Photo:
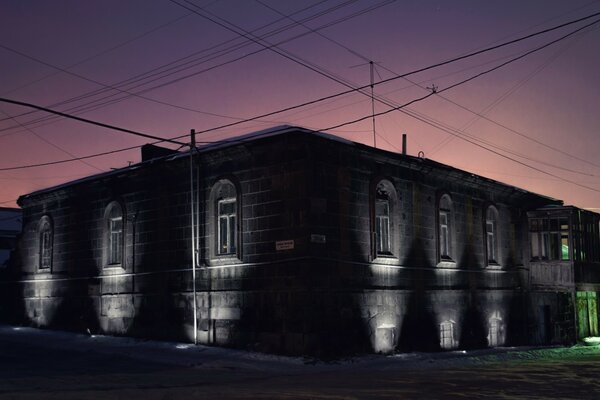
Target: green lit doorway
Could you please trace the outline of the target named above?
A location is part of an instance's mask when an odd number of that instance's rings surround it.
[[[577,294],[577,326],[578,330],[577,334],[579,340],[590,336],[599,336],[598,327],[598,313],[597,296],[596,292],[580,291]]]

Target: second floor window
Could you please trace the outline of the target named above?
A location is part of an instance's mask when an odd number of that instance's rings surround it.
[[[497,212],[494,207],[490,206],[486,212],[486,225],[485,229],[486,239],[486,247],[488,263],[497,263],[499,258],[498,255],[498,242],[497,227],[498,223]]]
[[[391,254],[390,239],[390,225],[389,202],[388,198],[377,198],[375,206],[375,225],[376,230],[375,234],[376,238],[376,250],[377,254]]]
[[[43,217],[40,223],[39,230],[39,269],[50,269],[52,264],[52,249],[53,245],[52,230],[52,225],[48,217]]]
[[[104,223],[104,258],[105,266],[110,267],[122,266],[124,259],[124,215],[122,205],[118,202],[114,201],[106,208]]]
[[[569,249],[569,222],[567,218],[531,218],[529,221],[530,234],[531,256],[532,260],[570,260]]]
[[[439,205],[439,224],[438,229],[439,239],[439,254],[441,260],[452,260],[452,206],[450,198],[448,195],[444,195],[440,198]]]
[[[109,223],[109,264],[121,264],[122,258],[122,246],[123,228],[123,224],[122,217],[120,216],[118,217],[110,218]]]
[[[217,222],[218,235],[217,233],[218,241],[217,247],[219,255],[236,254],[236,238],[237,234],[236,213],[236,198],[226,198],[218,201],[218,213]]]

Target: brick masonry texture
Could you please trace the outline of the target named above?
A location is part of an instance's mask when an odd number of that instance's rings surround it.
[[[194,299],[197,310],[197,336],[200,343],[248,348],[269,352],[326,356],[359,352],[407,350],[440,350],[443,343],[440,325],[450,320],[453,336],[444,342],[453,349],[543,342],[564,343],[574,340],[571,292],[558,290],[539,293],[530,289],[527,220],[526,212],[551,200],[426,160],[394,154],[290,128],[286,132],[202,151],[194,155],[199,203],[198,267],[196,271],[196,297],[193,291],[189,156],[170,156],[23,197],[24,225],[19,248],[20,259],[3,275],[3,318],[29,325],[121,335],[191,341],[194,336]],[[219,257],[216,248],[216,186],[229,184],[237,197],[237,248],[235,253]],[[394,188],[391,215],[392,252],[384,256],[375,253],[373,204],[376,185],[383,180]],[[107,267],[105,213],[112,201],[123,206],[124,247],[122,264]],[[440,262],[438,251],[438,200],[446,193],[452,201],[452,260]],[[498,265],[488,265],[485,249],[485,210],[492,204],[498,212]],[[50,270],[39,269],[39,220],[49,216],[53,226],[52,265]],[[550,306],[555,329],[549,338],[539,333],[534,314],[540,305]],[[294,244],[278,251],[277,243],[284,241]]]

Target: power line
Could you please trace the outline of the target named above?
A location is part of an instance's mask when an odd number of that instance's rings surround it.
[[[211,58],[181,69],[181,66],[197,61],[197,59],[165,69],[169,65],[177,64],[181,61],[236,40],[231,39],[163,65],[114,84],[121,87],[142,81],[128,90],[131,90],[193,67],[242,48],[252,42],[248,39],[243,43],[209,54]],[[115,93],[79,106],[72,107],[63,111],[80,113],[94,110],[126,99],[134,95],[139,95],[214,69],[257,53],[253,52],[237,58],[167,82],[127,95],[98,104],[101,100],[113,98]],[[92,91],[49,106],[54,107],[102,94],[110,90],[105,88]],[[350,0],[305,18],[306,21],[322,16],[330,12],[341,8],[358,0]],[[195,112],[199,112],[218,117],[241,120],[243,119],[214,113],[210,113],[185,107],[179,107],[185,110]],[[262,36],[263,38],[282,32],[291,28],[294,24],[289,24],[283,27],[271,30]],[[317,28],[323,29],[358,15],[357,13]],[[322,1],[296,11],[292,15],[305,11],[328,0]],[[285,18],[281,18],[271,23],[266,24],[256,29],[255,32],[271,26]],[[45,117],[26,123],[31,124],[51,120],[53,117]],[[304,35],[298,35],[283,41],[285,42],[297,39]],[[15,117],[23,116],[34,112],[30,111]],[[0,131],[12,129],[17,126],[11,126]],[[258,52],[266,50],[261,48]],[[90,106],[93,102],[97,105]],[[149,82],[147,78],[152,78]]]
[[[552,31],[559,29],[566,26],[592,18],[600,14],[599,12],[549,28],[497,45],[493,46],[451,59],[394,77],[374,83],[374,85],[378,85],[421,72],[457,61],[478,55],[531,38]],[[212,128],[209,130],[220,129],[237,125],[287,111],[294,108],[289,107],[272,113],[267,113],[257,117],[242,120]],[[359,92],[364,89],[370,87],[370,85],[366,85],[346,91],[341,92],[331,96],[327,96],[322,98],[317,101],[304,103],[297,107],[300,107],[351,93],[357,91]],[[152,90],[165,85],[165,84],[153,87]],[[1,129],[0,132],[12,128],[12,127]],[[145,93],[147,89],[137,93]],[[187,7],[175,2],[186,9]],[[168,84],[174,83],[174,80],[167,83]],[[189,11],[195,11],[188,8]]]
[[[23,125],[22,125],[24,129],[31,133],[33,135],[40,140],[44,142],[50,146],[72,157],[76,157],[76,156],[68,151],[46,139],[31,129]],[[89,167],[90,167],[99,171],[103,171],[101,169],[87,162],[82,160],[81,162]],[[0,110],[1,113],[10,117],[9,115],[4,112],[5,111]],[[13,118],[17,123],[21,125],[20,122]]]
[[[171,139],[167,139],[156,136],[135,131],[91,120],[68,114],[33,104],[4,98],[0,98],[0,102],[3,102],[32,108],[61,116],[67,118],[94,125],[130,134],[137,136],[171,143],[181,145],[185,145],[187,144]]]
[[[559,40],[561,40],[586,27],[582,27],[577,30],[570,33],[545,45],[539,47],[504,63],[481,73],[450,86],[438,92],[439,93],[450,89],[474,79],[524,57]],[[15,167],[1,168],[0,171],[37,167],[57,164],[96,157],[104,155],[130,150],[141,146],[133,146],[124,149],[120,149],[91,155],[68,160],[63,160],[32,165],[27,165]],[[260,118],[283,112],[289,110],[302,107],[309,104],[313,104],[333,97],[337,97],[341,94],[337,94],[324,97],[300,104],[296,106],[290,107],[247,119],[243,122],[248,122]],[[386,114],[392,111],[399,110],[411,104],[425,99],[437,93],[432,92],[427,95],[417,99],[415,99],[410,102],[378,114],[376,115],[381,115]],[[217,127],[203,130],[196,133],[204,133],[221,129],[241,123],[241,121]],[[187,136],[186,134],[169,139],[151,137],[159,140],[156,143],[166,141],[173,141]],[[323,130],[329,130],[361,121],[362,119],[351,121],[332,127]],[[341,93],[350,93],[355,90],[349,90]],[[215,142],[218,143],[225,143],[227,140]],[[422,118],[414,117],[422,121]],[[429,69],[426,67],[419,70]],[[591,25],[599,21],[594,21]],[[181,144],[179,141],[174,143]],[[480,147],[485,148],[484,146],[479,145]],[[522,163],[516,160],[514,162]],[[493,150],[488,150],[495,153]],[[534,166],[532,168],[537,170]],[[508,157],[503,155],[503,157]],[[561,177],[556,176],[561,179]]]

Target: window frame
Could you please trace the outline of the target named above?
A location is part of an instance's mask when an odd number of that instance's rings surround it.
[[[397,190],[391,178],[383,177],[377,177],[371,181],[370,199],[371,249],[371,257],[372,261],[384,263],[397,263],[399,259],[399,255],[401,251],[399,226],[400,224],[400,206]]]
[[[125,256],[126,220],[125,207],[118,201],[111,201],[105,209],[103,221],[103,269],[121,268],[125,269]],[[115,221],[120,221],[120,229],[114,229]]]
[[[572,257],[571,248],[570,232],[571,222],[569,216],[559,215],[546,215],[544,216],[538,216],[530,217],[528,221],[529,233],[530,260],[534,262],[545,261],[559,261],[557,262],[571,261]],[[563,246],[566,241],[566,254],[563,250]]]
[[[499,211],[494,205],[490,205],[485,208],[484,221],[485,252],[486,262],[487,265],[500,265],[500,250],[499,225]],[[489,228],[490,223],[492,227],[491,232]]]
[[[206,264],[216,266],[242,262],[242,250],[243,244],[242,237],[242,196],[241,191],[236,179],[230,176],[218,178],[210,188],[207,204],[207,222],[206,227],[207,231],[207,251]],[[226,252],[221,252],[221,245],[220,204],[234,203],[233,212],[228,213],[229,217],[235,216],[234,231],[228,234],[229,241],[233,241],[234,246]],[[231,218],[228,218],[228,227],[231,227]]]
[[[456,348],[456,344],[455,323],[453,320],[444,320],[439,325],[439,345],[442,350],[451,350]],[[450,335],[446,335],[447,332]]]
[[[217,231],[217,256],[231,256],[236,254],[237,246],[237,197],[228,197],[217,200],[217,219],[216,223]],[[221,222],[224,218],[228,222],[226,223],[227,233],[226,238],[227,242],[225,251],[223,251],[224,247],[222,241],[223,237],[222,232],[222,224]],[[226,213],[221,212],[222,205],[227,204],[233,204],[233,211]],[[233,233],[232,230],[231,219],[233,219],[233,229]],[[233,241],[233,247],[231,244]]]
[[[436,211],[436,218],[437,248],[438,262],[455,262],[454,245],[453,241],[454,239],[454,225],[453,221],[454,215],[453,204],[451,196],[447,193],[444,193],[439,196]]]
[[[37,262],[38,271],[45,272],[51,272],[53,265],[53,236],[54,232],[52,221],[48,215],[44,215],[39,221],[37,233],[38,239],[38,264]]]

